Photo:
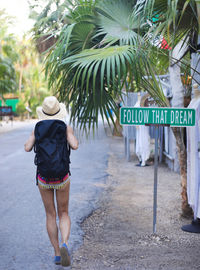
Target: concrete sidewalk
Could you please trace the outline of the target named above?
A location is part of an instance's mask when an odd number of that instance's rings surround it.
[[[183,219],[180,215],[181,211],[181,196],[180,175],[171,171],[164,165],[159,165],[158,172],[158,199],[157,222],[157,234],[153,236],[153,187],[154,169],[153,165],[146,167],[139,167],[135,166],[138,162],[137,158],[133,155],[131,162],[127,162],[124,155],[124,146],[122,138],[110,137],[110,151],[107,171],[109,176],[104,185],[104,190],[99,203],[100,207],[95,211],[83,222],[82,227],[85,233],[83,246],[73,254],[73,260],[72,269],[105,270],[109,269],[122,270],[158,270],[162,269],[167,270],[189,270],[200,269],[199,242],[200,235],[187,233],[181,230],[181,225],[190,223],[190,220]]]

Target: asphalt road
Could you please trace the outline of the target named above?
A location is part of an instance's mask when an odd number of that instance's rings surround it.
[[[62,269],[62,266],[55,266],[53,262],[53,249],[50,244],[47,234],[45,224],[45,214],[39,192],[35,182],[34,152],[26,153],[24,150],[24,143],[28,137],[34,125],[29,125],[24,128],[18,129],[4,134],[0,134],[0,270],[29,270]],[[80,136],[80,145],[78,150],[71,153],[71,173],[70,212],[72,223],[72,229],[70,239],[70,249],[72,253],[81,243],[83,234],[79,224],[98,206],[98,198],[103,188],[103,184],[107,177],[106,173],[109,147],[109,138],[105,136],[104,128],[100,125],[98,133],[93,139],[91,135],[88,139]]]

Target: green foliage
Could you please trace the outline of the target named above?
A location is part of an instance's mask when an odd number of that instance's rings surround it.
[[[25,112],[29,112],[23,108],[29,107],[32,111],[31,116],[36,118],[36,113],[35,111],[37,106],[41,104],[44,98],[48,95],[50,95],[50,91],[48,91],[48,87],[47,82],[45,78],[45,74],[43,69],[43,65],[41,64],[39,55],[35,48],[33,40],[24,38],[17,42],[17,46],[16,50],[19,56],[15,64],[15,67],[17,72],[18,90],[18,94],[20,102],[17,113],[23,116]]]
[[[58,0],[53,0],[39,1],[29,0],[30,10],[30,18],[35,19],[35,24],[33,28],[33,31],[36,38],[39,36],[47,34],[53,36],[57,36],[62,29],[64,25],[71,24],[75,18],[78,23],[78,20],[83,21],[83,17],[86,16],[85,19],[90,17],[90,13],[93,8],[99,0],[88,0],[76,1],[64,0],[66,1]],[[44,6],[45,1],[45,7],[41,7]],[[81,9],[79,8],[81,4]],[[42,8],[42,12],[40,11]]]
[[[142,10],[140,5],[134,5],[128,1],[124,1],[120,0],[117,1],[113,0],[108,1],[102,0],[97,6],[96,10],[98,15],[98,23],[99,27],[98,34],[105,36],[103,42],[107,43],[111,43],[119,41],[119,45],[123,45],[127,44],[134,45],[139,42],[142,42],[141,36],[143,35],[146,24],[144,16],[142,16]]]
[[[8,58],[6,58],[0,55],[0,94],[3,95],[3,93],[10,92],[12,92],[16,90],[16,83],[15,70],[13,66],[12,61]]]
[[[48,90],[44,88],[37,89],[36,91],[31,90],[33,89],[27,88],[26,89],[24,92],[20,93],[18,93],[19,98],[19,102],[16,107],[16,113],[23,118],[26,113],[27,115],[28,111],[26,108],[27,106],[30,110],[31,108],[30,116],[34,118],[37,118],[36,112],[36,108],[41,105],[45,97],[49,96],[50,94]]]
[[[153,19],[156,15],[157,20],[153,23],[153,28],[154,36],[160,34],[166,38],[169,45],[173,47],[183,38],[187,41],[190,46],[195,49],[197,45],[197,40],[199,28],[196,1],[194,0],[174,0],[170,1],[166,0],[158,0],[150,1],[152,0],[147,0],[146,4],[148,7],[149,13],[149,17]]]
[[[25,91],[25,101],[28,106],[32,111],[31,116],[33,117],[37,117],[36,112],[36,108],[41,105],[45,97],[49,96],[50,93],[49,92],[47,89],[41,89],[34,93],[29,89]]]
[[[26,108],[25,104],[23,100],[21,100],[17,103],[16,108],[16,113],[21,116],[23,116],[26,112]]]
[[[152,37],[149,33],[151,27],[147,18],[152,19],[152,14],[155,16],[160,8],[165,6],[159,6],[159,1],[124,1],[120,0],[80,1],[66,1],[70,4],[67,8],[59,29],[59,36],[55,45],[49,49],[46,61],[46,74],[49,79],[49,85],[57,94],[61,100],[66,102],[68,106],[71,106],[71,120],[75,122],[78,118],[80,120],[82,129],[86,127],[89,119],[89,128],[93,126],[97,125],[99,113],[103,119],[114,121],[112,118],[108,118],[108,112],[111,108],[118,116],[118,109],[116,105],[116,100],[122,95],[122,90],[131,91],[145,90],[151,94],[160,106],[167,106],[166,100],[163,94],[160,83],[156,79],[155,74],[161,74],[165,73],[168,66],[168,53],[163,53],[152,44]],[[160,27],[162,16],[159,16],[155,24],[156,26]],[[56,29],[52,24],[51,31]],[[157,5],[156,10],[152,3]]]
[[[41,5],[42,7],[43,3],[40,4],[41,0],[40,2],[32,1],[29,0],[29,4],[31,9],[30,15],[30,19],[31,18],[36,20],[36,22],[33,29],[36,36],[38,37],[39,35],[51,32],[54,29],[58,29],[59,27],[60,21],[62,17],[65,5],[65,2],[64,4],[60,4],[61,1],[57,0],[58,1],[51,1],[53,0],[46,1],[46,4],[42,11],[43,12],[37,11],[36,12],[37,9],[41,10]],[[52,12],[52,8],[55,4],[56,6],[56,11],[55,8]]]
[[[198,36],[200,28],[199,21],[200,23],[200,15],[197,7],[199,4],[194,0],[175,0],[171,1],[165,0],[156,0],[152,1],[148,0],[146,3],[146,8],[148,5],[148,16],[153,22],[152,18],[156,18],[151,27],[149,31],[149,35],[153,40],[152,36],[156,38],[164,36],[168,43],[173,49],[181,39],[184,45],[187,45],[187,49],[184,55],[182,55],[180,59],[177,60],[177,64],[181,67],[181,72],[189,76],[191,73],[190,55],[195,52],[198,53]],[[176,61],[176,59],[171,59],[172,56],[169,54],[167,50],[159,50],[158,52],[162,54],[162,57],[159,57],[159,61],[169,58],[169,62]],[[191,86],[184,86],[189,88],[189,93],[191,90]],[[198,73],[198,67],[196,67],[195,72]]]
[[[2,97],[3,93],[12,92],[16,90],[16,76],[15,72],[14,63],[17,59],[18,55],[14,49],[15,44],[16,40],[15,39],[12,35],[8,34],[7,35],[8,25],[11,24],[11,18],[7,16],[4,10],[0,10],[0,22],[1,26],[0,31],[0,94]]]
[[[13,24],[12,18],[6,15],[5,11],[0,9],[0,26],[1,24],[0,31],[0,53],[3,57],[7,57],[8,58],[14,63],[18,58],[18,54],[16,51],[16,45],[17,41],[13,34],[8,34],[8,26]]]

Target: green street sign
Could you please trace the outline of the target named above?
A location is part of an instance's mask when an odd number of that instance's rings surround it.
[[[178,126],[194,126],[195,124],[195,109],[181,108],[169,108],[161,107],[163,108],[151,107],[121,107],[120,110],[120,124],[123,125],[145,125],[145,124]]]

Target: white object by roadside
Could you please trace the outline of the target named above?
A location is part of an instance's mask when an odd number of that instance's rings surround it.
[[[194,219],[199,218],[200,218],[200,93],[196,92],[195,96],[192,100],[188,108],[192,108],[196,110],[196,122],[195,126],[191,127],[187,127],[187,188],[188,202],[191,207],[192,207],[194,214]],[[200,91],[197,88],[196,91]]]
[[[146,165],[146,161],[149,159],[150,155],[150,141],[149,128],[148,126],[140,125],[138,126],[136,126],[136,154],[141,164],[141,166],[145,166]],[[141,102],[140,96],[138,96],[138,100],[135,105],[134,107],[140,107],[140,100]]]

